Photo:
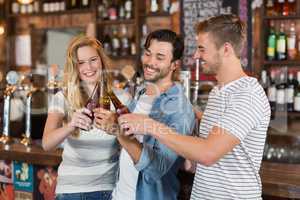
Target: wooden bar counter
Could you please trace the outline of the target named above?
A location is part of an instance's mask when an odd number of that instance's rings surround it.
[[[260,173],[261,175],[263,187],[263,194],[269,196],[285,198],[300,198],[300,164],[289,164],[266,162],[265,160],[262,164]],[[61,156],[62,150],[58,149],[54,151],[45,152],[39,144],[34,144],[29,147],[24,146],[18,142],[14,142],[13,144],[7,145],[0,144],[0,159],[4,160],[6,159],[11,160],[22,161],[33,164],[40,165],[44,165],[57,166],[61,161]],[[188,173],[188,177],[179,177],[183,180],[186,180],[183,184],[189,188],[192,186],[193,174]]]
[[[10,160],[23,161],[32,164],[38,165],[53,166],[58,166],[61,161],[61,156],[62,150],[60,149],[54,150],[56,151],[51,151],[47,152],[42,149],[41,145],[37,144],[34,143],[34,144],[28,147],[24,146],[17,141],[13,143],[8,145],[6,145],[0,144],[0,159],[3,160],[8,159],[6,160]]]
[[[289,164],[281,163],[263,162],[261,168],[261,176],[263,187],[263,194],[266,195],[277,197],[288,198],[293,198],[297,199],[298,197],[300,200],[300,164]]]

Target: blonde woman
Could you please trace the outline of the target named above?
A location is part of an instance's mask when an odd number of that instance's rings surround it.
[[[61,163],[58,170],[58,181],[56,189],[56,200],[75,200],[79,199],[94,200],[105,200],[110,199],[111,191],[115,185],[116,173],[118,166],[118,145],[114,136],[108,134],[104,131],[95,127],[91,117],[93,113],[84,107],[84,106],[96,83],[99,80],[101,72],[109,67],[109,59],[105,54],[101,45],[96,39],[85,36],[78,36],[72,40],[68,47],[66,63],[64,69],[63,90],[55,94],[49,107],[48,116],[45,127],[42,141],[43,149],[48,150],[53,149],[64,142],[64,148]]]

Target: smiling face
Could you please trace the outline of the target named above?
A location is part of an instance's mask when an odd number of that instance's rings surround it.
[[[80,79],[85,82],[89,84],[90,83],[94,83],[99,80],[100,73],[102,68],[102,64],[100,58],[100,57],[97,52],[93,47],[89,46],[84,46],[77,49],[77,66],[79,74]]]
[[[197,37],[197,48],[194,54],[194,59],[200,59],[202,62],[201,67],[202,65],[203,72],[207,74],[216,74],[219,70],[222,65],[222,59],[220,53],[220,49],[217,49],[215,44],[213,40],[210,36],[209,33],[199,33]]]
[[[142,61],[144,72],[144,76],[145,80],[154,83],[159,83],[170,82],[172,78],[172,74],[175,69],[175,64],[172,60],[173,56],[172,54],[173,48],[171,43],[167,42],[159,41],[155,39],[153,39],[150,44],[149,48],[145,49],[145,50],[142,57]]]

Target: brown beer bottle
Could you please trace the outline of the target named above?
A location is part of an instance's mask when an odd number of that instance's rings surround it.
[[[102,78],[101,82],[100,80],[99,89],[99,102],[98,100],[99,107],[103,108],[107,110],[110,110],[110,99],[108,94],[107,83],[103,77]]]
[[[128,107],[123,104],[122,103],[115,94],[111,88],[108,92],[108,95],[116,110],[117,115],[120,116],[124,114],[130,113],[129,109],[128,108]]]
[[[91,95],[88,99],[85,105],[85,107],[91,111],[92,112],[92,116],[91,119],[93,120],[94,118],[93,113],[93,109],[94,109],[99,106],[99,101],[98,103],[99,95],[99,84],[101,83],[97,82],[93,90]]]

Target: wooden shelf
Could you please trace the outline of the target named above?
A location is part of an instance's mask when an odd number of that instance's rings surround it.
[[[299,19],[300,21],[300,15],[292,15],[288,16],[265,16],[264,19],[267,20],[292,20]]]
[[[135,22],[135,20],[133,19],[129,19],[113,20],[103,20],[97,19],[97,24],[102,25],[112,25],[127,24],[134,24]]]
[[[275,61],[277,60],[273,61],[269,61],[265,60],[263,61],[264,65],[271,66],[269,65],[278,66],[289,66],[291,67],[296,66],[300,66],[300,60],[298,59],[296,60],[291,60]]]
[[[142,16],[146,17],[170,17],[171,16],[169,12],[159,12],[155,13],[144,13],[146,14]]]
[[[90,13],[94,12],[90,9],[75,9],[73,10],[60,11],[54,12],[43,12],[28,14],[9,14],[9,17],[16,17],[14,18],[23,17],[29,17],[40,16],[40,17],[52,15],[64,15],[79,14]]]
[[[285,164],[268,162],[264,161],[261,166],[260,173],[262,181],[263,189],[263,194],[272,196],[288,198],[299,198],[300,196],[300,164]]]
[[[39,144],[33,144],[32,146],[28,147],[25,146],[19,143],[19,140],[14,140],[15,143],[9,144],[11,145],[6,145],[0,144],[0,159],[5,160],[5,159],[10,160],[23,161],[31,164],[56,166],[61,162],[61,158],[62,150],[60,149],[53,151],[45,152]]]

